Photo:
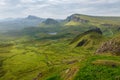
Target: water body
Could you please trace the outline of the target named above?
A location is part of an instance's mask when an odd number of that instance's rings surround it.
[[[57,35],[57,32],[51,32],[47,34],[53,35]]]

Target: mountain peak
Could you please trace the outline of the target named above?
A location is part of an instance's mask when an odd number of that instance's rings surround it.
[[[68,16],[66,20],[69,22],[72,21],[77,22],[86,23],[90,21],[83,18],[81,18],[81,16],[85,16],[86,15],[78,14],[73,14],[70,16]]]
[[[33,15],[29,15],[26,19],[40,19],[40,18]]]
[[[49,24],[57,24],[59,22],[51,18],[49,18],[47,19],[42,23]]]

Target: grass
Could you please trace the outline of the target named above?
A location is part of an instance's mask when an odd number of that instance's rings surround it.
[[[93,56],[89,57],[87,61],[85,62],[83,63],[85,63],[83,67],[81,68],[80,69],[80,70],[77,74],[74,80],[89,80],[87,79],[92,80],[114,80],[118,79],[119,80],[120,76],[119,77],[120,73],[119,74],[120,69],[119,65],[117,64],[119,64],[120,60],[119,57],[114,56],[113,58],[113,56],[109,56],[101,55],[102,56],[98,55],[100,56],[96,55],[98,56]],[[113,67],[115,66],[110,67],[112,66],[109,66],[113,64],[118,65],[118,66],[119,67]],[[106,63],[108,64],[105,64]]]
[[[64,25],[67,26],[79,26],[81,24],[78,22],[71,21],[66,24]]]
[[[32,79],[37,77],[40,72],[44,75],[43,76],[39,78],[45,80],[51,78],[50,76],[54,76],[52,75],[60,73],[65,69],[66,69],[73,65],[71,64],[77,63],[82,56],[81,56],[77,54],[73,54],[69,49],[68,44],[64,44],[67,42],[62,43],[64,42],[57,43],[53,41],[52,44],[51,43],[51,42],[46,44],[46,43],[42,45],[41,41],[38,45],[38,41],[35,45],[34,43],[32,44],[24,43],[23,45],[22,43],[18,44],[14,44],[14,47],[11,48],[9,53],[8,53],[4,55],[1,52],[1,56],[5,58],[2,65],[2,70],[5,70],[6,73],[0,77],[0,80],[7,80],[11,79],[16,80]],[[6,49],[8,47],[3,47],[3,49]],[[52,67],[52,71],[50,70]],[[77,60],[76,61],[76,62],[73,61]],[[51,45],[49,45],[50,43]],[[62,74],[58,74],[60,75]],[[54,74],[51,74],[52,73]]]
[[[120,25],[117,22],[105,19],[106,20],[100,19],[96,18],[98,17],[91,18],[91,16],[87,16],[83,15],[81,16],[77,16],[83,18],[81,19],[89,20],[88,24],[84,24],[76,22],[65,22],[60,25],[57,28],[57,25],[50,25],[41,24],[39,28],[33,28],[25,29],[23,32],[22,36],[18,37],[10,37],[8,34],[6,38],[2,35],[0,44],[0,80],[119,80],[120,78],[120,64],[119,66],[120,61],[120,57],[118,56],[111,55],[107,54],[98,55],[94,54],[96,50],[100,45],[99,44],[112,38],[116,35],[120,34],[116,32],[117,28],[110,27],[110,29],[106,28],[103,27],[105,26],[101,26],[101,24],[108,23]],[[84,32],[95,27],[98,27],[102,29],[103,35],[100,35],[94,32],[86,35],[81,36],[77,36],[77,39],[73,40],[73,44],[69,45],[71,41],[76,35]],[[82,47],[75,47],[76,45],[84,39],[88,40],[87,41]],[[54,36],[50,36],[44,32],[58,32],[58,34]],[[71,26],[72,27],[68,27],[64,26],[66,24],[67,26]],[[46,26],[45,28],[43,27]],[[115,67],[112,66],[114,65]]]
[[[69,46],[67,42],[61,42],[52,41],[48,42],[43,42],[36,42],[29,44],[30,43],[23,44],[21,43],[16,45],[16,44],[10,49],[10,53],[7,53],[7,55],[1,56],[5,58],[2,65],[1,71],[3,70],[0,80],[7,80],[11,79],[16,80],[25,80],[36,79],[36,78],[40,80],[64,80],[69,79],[73,80],[73,78],[76,80],[88,80],[88,79],[92,80],[96,80],[96,79],[100,80],[100,79],[104,80],[104,79],[108,80],[113,80],[117,78],[119,78],[119,67],[115,67],[115,68],[107,66],[105,66],[102,64],[103,62],[104,60],[109,62],[113,61],[112,63],[114,63],[114,60],[116,64],[120,61],[119,57],[114,56],[102,55],[93,55],[94,50],[92,51],[86,49],[82,47],[75,48],[71,48],[71,46]],[[101,64],[100,62],[98,66],[97,64],[100,60],[102,62]],[[109,79],[109,76],[112,76],[111,79]],[[111,73],[107,73],[110,71],[111,71]],[[2,48],[6,48],[8,47],[4,47]],[[105,76],[103,75],[108,74]],[[92,64],[94,63],[95,65]],[[72,76],[69,76],[70,75]]]
[[[102,65],[114,67],[119,67],[120,66],[120,62],[118,62],[111,60],[95,60],[97,61],[93,61],[92,64],[97,65]]]
[[[69,41],[66,40],[62,41],[64,40],[42,41],[44,42],[40,41],[37,40],[33,42],[22,42],[6,47],[1,47],[2,50],[6,50],[8,47],[9,52],[7,53],[0,53],[0,56],[3,57],[3,61],[0,68],[1,70],[0,74],[1,74],[0,80],[11,80],[9,79],[16,80],[29,80],[33,79],[44,80],[68,80],[66,79],[74,80],[72,79],[79,80],[88,80],[86,79],[94,80],[98,79],[98,80],[102,79],[102,80],[106,79],[110,80],[114,79],[119,78],[119,67],[115,67],[115,68],[107,66],[104,66],[102,61],[104,60],[109,62],[109,60],[114,62],[114,60],[116,65],[120,60],[120,58],[116,56],[106,55],[96,55],[92,54],[96,51],[93,49],[94,50],[87,49],[83,47],[71,48],[73,47],[69,46]],[[97,61],[101,61],[101,63],[93,65],[93,63],[97,62],[98,63]],[[110,71],[111,71],[111,73],[107,73]],[[108,78],[111,76],[111,79]],[[103,75],[108,74],[105,76]]]

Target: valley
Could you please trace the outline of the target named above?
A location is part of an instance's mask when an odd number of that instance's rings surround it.
[[[45,19],[41,18],[44,21],[41,21],[36,25],[29,26],[29,25],[20,29],[14,30],[7,30],[7,32],[1,32],[0,35],[0,80],[120,80],[120,26],[120,17],[104,17],[92,16],[80,14],[73,14],[63,20],[55,19],[50,19],[52,18]],[[30,16],[26,19],[36,19],[40,20],[41,19],[37,17]]]

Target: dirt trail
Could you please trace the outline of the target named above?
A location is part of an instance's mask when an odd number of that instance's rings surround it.
[[[75,66],[74,67],[70,67],[72,68],[66,70],[63,76],[64,80],[73,80],[74,77],[77,72],[78,72],[79,68]]]

